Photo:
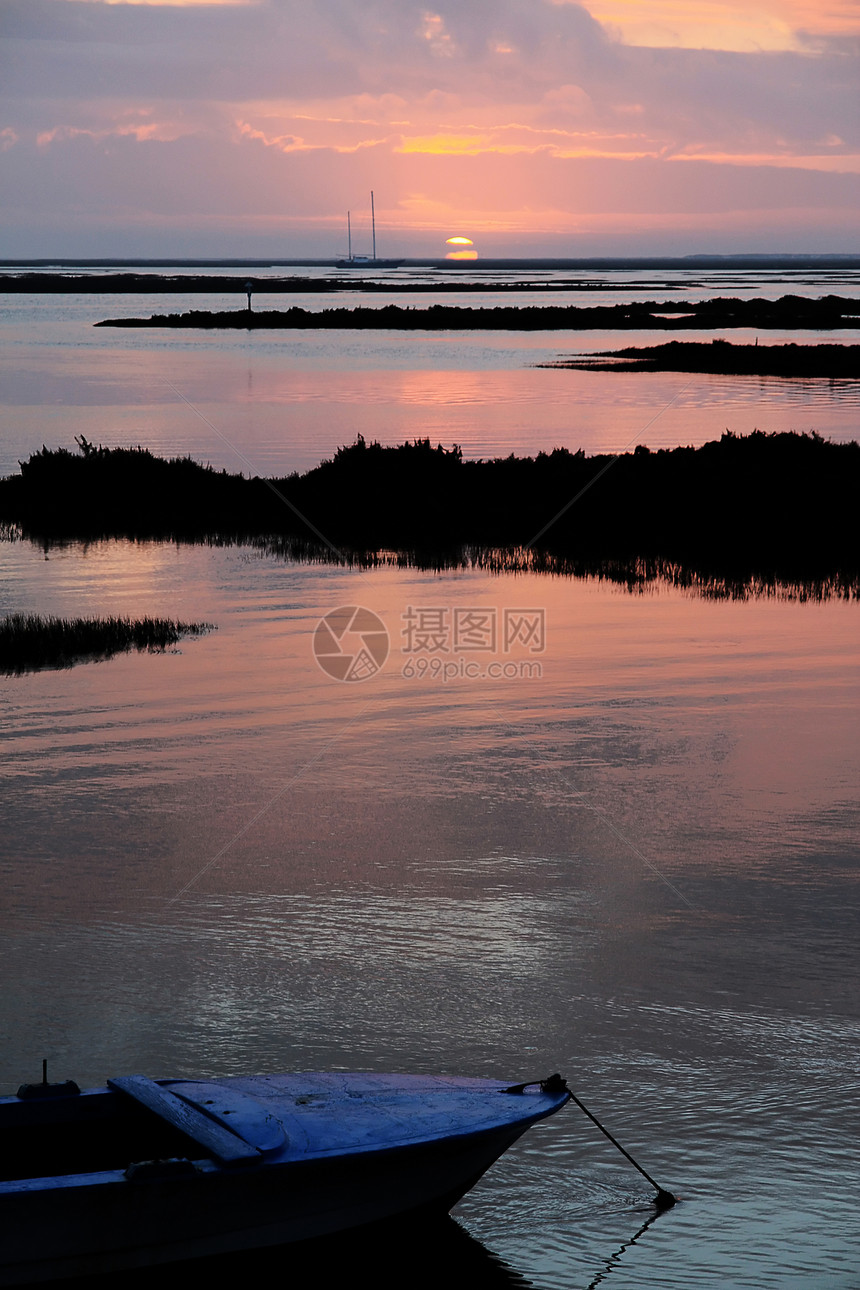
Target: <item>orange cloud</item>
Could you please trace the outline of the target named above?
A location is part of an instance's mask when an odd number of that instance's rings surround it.
[[[380,146],[388,141],[384,138],[363,139],[353,144],[315,141],[311,142],[302,137],[287,133],[276,135],[271,135],[245,121],[237,120],[235,124],[240,136],[260,142],[266,147],[276,149],[284,153],[324,151],[344,154],[355,153],[363,149]]]
[[[520,126],[506,126],[491,134],[466,134],[440,133],[429,136],[405,136],[394,151],[401,153],[451,157],[496,154],[501,156],[540,155],[562,159],[597,157],[628,160],[665,155],[668,146],[664,140],[650,140],[639,134],[598,132],[576,132]],[[503,142],[497,136],[515,130],[527,138],[518,142]]]
[[[436,135],[404,137],[396,150],[405,153],[422,153],[434,155],[477,155],[481,152],[494,150],[489,136],[444,134],[440,133]]]
[[[829,0],[825,6],[814,0],[755,0],[750,4],[742,4],[735,0],[699,0],[695,5],[683,0],[585,0],[585,6],[594,18],[606,25],[627,45],[748,52],[797,50],[803,47],[802,32],[830,36],[858,34],[857,8],[853,0]],[[549,0],[560,6],[577,0]]]
[[[691,161],[706,161],[717,165],[728,164],[747,167],[763,166],[781,168],[799,168],[833,173],[860,174],[860,154],[854,153],[800,156],[792,153],[777,154],[771,153],[737,155],[727,152],[687,149],[674,155],[671,159],[678,162]]]

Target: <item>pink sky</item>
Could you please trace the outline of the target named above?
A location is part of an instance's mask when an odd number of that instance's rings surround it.
[[[425,5],[407,0],[262,0],[171,3],[92,0],[0,0],[0,182],[4,191],[0,256],[334,256],[346,250],[346,210],[352,210],[356,250],[369,250],[369,190],[375,190],[380,255],[441,256],[451,235],[470,236],[481,255],[685,254],[699,252],[856,252],[860,187],[858,10],[849,0],[701,0],[595,0],[586,6],[561,0],[453,0]]]

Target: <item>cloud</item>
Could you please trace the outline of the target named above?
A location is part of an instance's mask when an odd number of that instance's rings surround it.
[[[549,231],[584,226],[601,201],[608,221],[639,214],[686,217],[689,194],[695,194],[697,220],[712,205],[716,231],[726,227],[724,206],[750,213],[751,230],[763,210],[819,211],[825,239],[844,224],[843,174],[858,169],[857,60],[851,53],[850,12],[844,0],[817,11],[802,0],[761,0],[742,12],[733,0],[641,0],[637,13],[669,25],[681,16],[712,31],[739,23],[738,15],[788,31],[784,48],[736,50],[684,47],[629,44],[631,6],[608,0],[602,8],[551,0],[448,0],[430,5],[404,0],[264,0],[251,4],[104,3],[100,0],[0,0],[5,74],[0,102],[0,182],[14,185],[19,232],[53,219],[59,235],[70,220],[170,222],[183,211],[202,227],[283,220],[327,232],[370,186],[402,233],[425,226],[416,204],[444,185],[444,211],[480,211],[488,228],[543,222]]]
[[[857,35],[857,12],[854,0],[831,0],[825,5],[818,0],[757,0],[744,4],[734,0],[637,0],[593,0],[588,5],[590,13],[626,44],[638,46],[684,48],[747,52],[798,50],[809,44]],[[562,5],[569,0],[555,0]]]
[[[303,151],[313,151],[341,153],[353,153],[365,148],[379,147],[388,141],[383,138],[361,138],[353,144],[335,143],[326,143],[320,140],[310,142],[307,138],[288,134],[270,136],[245,121],[237,120],[236,125],[238,135],[247,139],[258,141],[266,147],[275,149],[284,153]],[[328,125],[329,121],[317,124]]]
[[[191,132],[170,122],[138,120],[138,121],[119,121],[100,129],[95,129],[69,125],[62,125],[38,132],[35,139],[37,148],[46,148],[55,144],[61,144],[80,137],[101,141],[111,138],[132,137],[139,142],[148,141],[171,141]]]

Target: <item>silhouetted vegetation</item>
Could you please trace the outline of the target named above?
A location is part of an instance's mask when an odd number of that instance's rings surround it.
[[[184,623],[172,620],[147,618],[133,620],[126,618],[67,619],[35,615],[13,614],[0,621],[0,672],[9,675],[44,669],[69,667],[78,662],[104,660],[120,652],[132,650],[162,651],[187,635],[199,635],[213,628],[207,623]]]
[[[860,301],[829,295],[815,300],[787,294],[777,300],[719,298],[697,303],[686,301],[638,302],[604,306],[524,306],[470,307],[435,304],[423,309],[390,304],[380,308],[361,306],[310,311],[295,307],[285,310],[251,311],[244,309],[215,312],[193,310],[182,314],[154,315],[147,319],[129,318],[103,320],[94,326],[266,329],[535,330],[639,329],[662,330],[732,328],[736,327],[826,329],[860,326]]]
[[[800,345],[792,343],[780,345],[738,345],[719,338],[707,343],[673,341],[652,347],[634,347],[559,360],[535,365],[541,367],[620,371],[671,371],[734,374],[771,375],[797,377],[860,378],[860,346],[832,344]]]
[[[589,568],[682,568],[718,586],[775,578],[785,584],[834,580],[855,587],[859,569],[855,500],[860,489],[860,445],[831,443],[816,435],[795,433],[736,435],[727,432],[718,440],[693,447],[590,456],[561,447],[535,457],[466,461],[458,447],[446,449],[423,439],[389,448],[360,438],[305,474],[270,480],[226,474],[184,458],[162,459],[141,448],[105,449],[80,440],[78,453],[44,448],[21,464],[21,474],[0,481],[0,518],[24,536],[45,542],[105,536],[222,541],[254,541],[357,564],[400,558],[432,567],[462,560],[464,549],[491,554],[496,567],[525,567],[574,572],[578,563]]]
[[[450,277],[435,280],[431,288],[426,281],[415,281],[401,277],[365,277],[354,269],[348,274],[331,278],[266,276],[255,279],[249,272],[240,277],[221,274],[168,274],[131,272],[67,273],[36,272],[0,273],[0,293],[21,294],[214,294],[245,295],[245,282],[251,277],[255,291],[264,294],[301,294],[305,295],[352,292],[414,295],[478,292],[482,294],[543,291],[547,293],[608,291],[625,292],[642,288],[639,281],[595,280],[591,278],[543,280],[468,281],[448,261],[434,265]],[[676,284],[656,281],[651,286],[671,290]],[[507,266],[528,269],[527,264]]]
[[[667,585],[707,599],[722,600],[772,599],[797,602],[860,599],[860,568],[838,567],[827,573],[799,572],[785,565],[776,566],[742,562],[721,570],[716,563],[692,557],[687,561],[629,555],[610,558],[556,554],[546,548],[458,546],[434,550],[428,547],[372,550],[344,547],[337,551],[321,543],[283,536],[246,539],[247,544],[272,557],[304,563],[331,564],[362,570],[385,568],[414,569],[434,573],[471,570],[492,574],[533,573],[606,582],[635,595],[645,595]]]

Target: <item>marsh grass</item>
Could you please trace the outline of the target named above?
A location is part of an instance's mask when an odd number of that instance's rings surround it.
[[[424,308],[400,305],[335,307],[311,311],[295,306],[285,310],[248,310],[244,308],[215,311],[191,310],[181,314],[155,315],[148,318],[116,318],[95,322],[96,327],[166,327],[216,329],[291,329],[480,330],[653,330],[663,331],[733,327],[826,329],[857,326],[860,310],[857,301],[832,295],[816,299],[787,295],[775,301],[763,299],[714,298],[698,302],[686,300],[643,301],[604,305],[528,305],[468,306],[437,303]]]
[[[642,567],[688,571],[695,584],[719,589],[751,584],[833,586],[854,596],[860,573],[856,514],[860,480],[860,443],[832,443],[813,433],[726,433],[702,445],[595,455],[560,447],[533,457],[466,460],[459,447],[432,446],[428,438],[389,447],[360,437],[308,472],[270,480],[228,474],[185,458],[161,459],[143,448],[99,448],[80,437],[78,453],[46,447],[21,463],[21,474],[0,480],[0,522],[19,537],[45,544],[113,537],[143,540],[268,543],[316,560],[323,534],[328,556],[348,566],[399,562],[446,568],[464,549],[480,551],[487,566],[514,571],[524,565],[550,572],[620,569],[623,581],[642,586]]]
[[[650,347],[633,347],[612,351],[606,351],[536,364],[540,367],[624,372],[635,371],[663,371],[792,377],[797,378],[817,377],[832,380],[860,378],[860,345],[830,344],[800,345],[793,343],[770,345],[735,344],[723,339],[715,339],[708,343],[674,341]]]
[[[144,618],[135,620],[118,617],[83,619],[68,619],[35,615],[13,614],[0,621],[0,673],[14,675],[45,669],[70,667],[77,663],[103,660],[132,649],[159,652],[177,643],[182,637],[200,635],[213,629],[213,623],[184,623],[168,619]]]

